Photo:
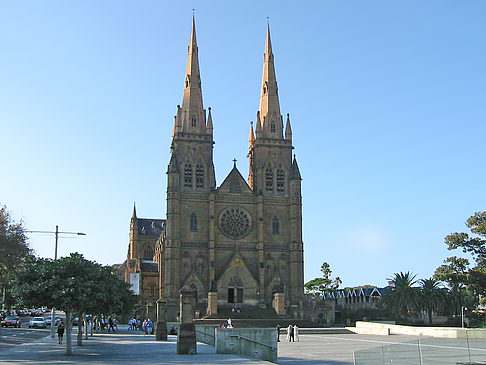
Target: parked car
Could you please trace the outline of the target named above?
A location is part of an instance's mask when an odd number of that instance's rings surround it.
[[[46,326],[51,326],[51,316],[48,316],[45,320]],[[54,322],[56,326],[59,322],[60,320],[60,317],[56,316]]]
[[[42,317],[34,317],[30,320],[29,324],[29,328],[46,328],[46,322],[44,318]]]
[[[21,325],[19,317],[15,316],[8,316],[6,317],[1,322],[1,327],[15,327],[20,328],[21,326]]]

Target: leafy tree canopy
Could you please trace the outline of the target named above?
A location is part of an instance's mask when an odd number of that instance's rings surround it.
[[[16,278],[14,291],[19,302],[26,306],[42,306],[55,307],[65,311],[75,311],[79,313],[122,313],[128,311],[135,300],[127,284],[118,278],[112,273],[110,268],[103,267],[97,263],[87,260],[80,254],[74,253],[69,256],[55,260],[32,257],[27,259],[22,266],[22,270]]]
[[[479,300],[481,298],[486,296],[486,211],[484,212],[477,212],[466,220],[466,225],[470,230],[472,234],[455,232],[445,237],[445,242],[448,246],[448,250],[461,249],[465,253],[470,253],[475,262],[475,267],[470,267],[469,260],[455,256],[447,258],[441,266],[435,270],[434,279],[446,281],[450,287],[455,290],[466,290]]]
[[[338,289],[342,282],[339,277],[331,278],[332,270],[331,272],[330,265],[325,261],[321,266],[321,272],[323,273],[323,277],[313,279],[304,285],[305,294],[322,295],[325,293],[334,291]]]
[[[17,268],[24,259],[32,253],[27,242],[27,238],[24,233],[23,221],[17,223],[13,221],[5,206],[0,206],[0,285],[6,286],[11,279]]]

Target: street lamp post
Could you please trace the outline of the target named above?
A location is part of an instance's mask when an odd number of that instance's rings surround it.
[[[87,234],[80,232],[71,232],[59,231],[58,226],[57,224],[56,227],[55,231],[38,231],[32,230],[26,231],[24,232],[31,233],[38,233],[55,234],[55,245],[54,260],[57,260],[58,238],[59,234],[67,234],[84,236]],[[52,307],[51,314],[51,338],[54,338],[55,334],[55,309],[56,308]],[[66,318],[66,321],[71,319]]]
[[[462,306],[461,309],[461,327],[464,328],[465,326],[465,311],[468,309],[464,306]]]

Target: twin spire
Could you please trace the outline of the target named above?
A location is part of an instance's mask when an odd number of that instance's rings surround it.
[[[177,114],[174,122],[173,139],[178,132],[194,134],[212,134],[213,127],[210,107],[206,121],[206,112],[203,106],[201,82],[198,57],[198,50],[196,37],[195,20],[193,15],[190,42],[188,49],[188,57],[184,87],[182,107],[178,106]],[[274,62],[274,55],[272,49],[269,25],[267,23],[267,31],[262,78],[260,102],[255,129],[255,136],[252,128],[251,133],[253,140],[260,138],[281,140],[284,139],[283,121],[280,111],[278,92]],[[291,141],[292,135],[290,124],[290,118],[287,114],[287,121],[285,131],[285,140]]]

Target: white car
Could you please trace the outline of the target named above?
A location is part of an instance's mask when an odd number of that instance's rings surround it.
[[[45,317],[32,317],[34,318],[30,319],[29,326],[29,328],[33,328],[31,327],[38,328],[46,328],[46,322],[44,318]]]

